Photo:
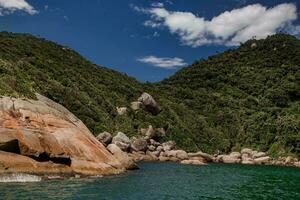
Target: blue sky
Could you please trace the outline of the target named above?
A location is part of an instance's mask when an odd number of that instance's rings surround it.
[[[159,81],[194,61],[223,51],[229,48],[234,48],[240,43],[254,36],[261,39],[280,30],[299,36],[300,30],[300,23],[298,11],[300,1],[267,0],[263,1],[251,0],[163,0],[159,1],[143,0],[46,0],[0,0],[0,27],[1,31],[29,33],[54,41],[72,48],[91,61],[101,66],[105,66],[127,74],[141,81]]]

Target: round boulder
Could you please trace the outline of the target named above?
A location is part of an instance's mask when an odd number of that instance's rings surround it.
[[[143,93],[138,99],[138,101],[142,103],[145,110],[147,110],[149,112],[153,115],[157,115],[161,112],[161,108],[160,107],[151,95],[147,93]]]
[[[162,146],[164,151],[169,151],[175,149],[176,143],[175,141],[169,141],[162,144]]]
[[[120,132],[118,132],[116,136],[112,138],[112,143],[116,145],[123,151],[127,152],[129,149],[131,145],[131,141],[130,140],[124,133]]]
[[[96,137],[98,140],[99,141],[106,146],[111,143],[112,139],[112,135],[108,132],[105,132],[107,131],[101,133]]]
[[[131,146],[132,150],[137,151],[146,151],[147,149],[147,140],[146,140],[142,138],[137,138],[139,139],[134,139],[131,144]]]

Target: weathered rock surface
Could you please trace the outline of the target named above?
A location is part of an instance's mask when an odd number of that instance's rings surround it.
[[[175,149],[176,146],[176,142],[174,141],[170,141],[162,143],[163,150],[165,151],[169,151]]]
[[[0,98],[0,172],[20,172],[43,173],[56,173],[67,172],[90,174],[96,174],[113,173],[121,171],[124,167],[90,132],[84,124],[64,107],[43,96],[37,94],[38,100],[25,100],[7,97]]]
[[[112,139],[112,135],[108,132],[105,132],[107,131],[101,133],[96,137],[98,140],[99,141],[106,146],[111,143]]]
[[[121,162],[123,166],[125,166],[126,169],[130,170],[134,169],[138,169],[137,165],[134,162],[128,155],[127,153],[122,151],[117,145],[113,144],[109,144],[107,147],[108,150]]]
[[[214,160],[212,159],[214,159],[212,155],[205,153],[201,151],[199,151],[195,153],[188,153],[188,155],[190,158],[197,157],[202,157],[206,162],[210,162]]]
[[[265,157],[261,157],[254,159],[254,163],[257,164],[266,164],[272,159],[268,156],[263,156]]]
[[[146,140],[142,138],[137,138],[139,139],[133,139],[131,145],[132,150],[137,151],[146,151],[147,149],[147,144],[148,146],[147,140]]]
[[[138,101],[142,103],[143,106],[142,107],[149,112],[154,115],[158,115],[161,111],[161,108],[160,107],[151,95],[147,93],[143,93],[138,99]]]
[[[252,152],[254,152],[252,150],[248,148],[245,148],[241,150],[241,154],[247,154],[252,156]]]
[[[127,152],[129,149],[131,145],[131,141],[130,140],[124,133],[120,132],[118,132],[116,136],[112,138],[112,144],[116,144],[121,150]]]

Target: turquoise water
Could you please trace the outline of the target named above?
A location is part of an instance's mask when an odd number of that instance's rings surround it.
[[[262,199],[279,199],[300,200],[300,169],[296,168],[280,167],[213,164],[206,166],[191,166],[172,163],[143,162],[138,164],[141,169],[116,176],[107,177],[95,179],[57,180],[28,183],[0,183],[0,199],[23,199],[94,199],[119,200],[148,200],[153,199],[157,200],[178,199],[192,200],[205,199],[226,199],[230,200],[239,199],[253,199],[257,200]]]

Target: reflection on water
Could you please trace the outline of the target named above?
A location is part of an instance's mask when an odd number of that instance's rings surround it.
[[[226,165],[220,164],[213,164],[206,166],[190,166],[173,163],[150,163],[144,162],[140,164],[140,170],[130,172],[116,176],[112,176],[96,179],[89,179],[55,180],[38,182],[22,183],[0,183],[0,190],[1,194],[0,199],[103,199],[112,200],[119,199],[131,199],[135,200],[162,199],[228,199],[300,199],[300,169],[283,167],[259,166]]]

